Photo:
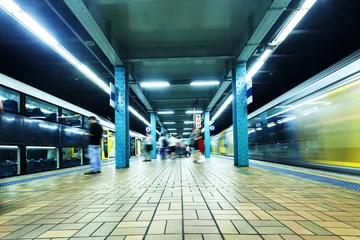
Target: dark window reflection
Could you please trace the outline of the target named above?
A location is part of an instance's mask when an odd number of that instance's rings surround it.
[[[27,147],[26,150],[26,157],[27,155],[26,164],[26,172],[29,173],[51,170],[58,168],[58,149],[54,147],[37,147],[33,146],[35,147]]]
[[[42,119],[54,122],[58,122],[58,109],[59,108],[54,105],[47,103],[37,99],[27,96],[26,99],[26,106],[25,104],[26,112],[26,116],[27,116],[31,118]]]
[[[89,118],[88,117],[84,117],[84,128],[86,129],[90,129],[89,122]]]
[[[82,161],[82,149],[80,148],[63,148],[62,151],[62,165],[63,167],[67,167],[80,166]]]
[[[18,160],[19,162],[18,155],[18,148],[15,146],[1,146],[0,144],[0,177],[4,177],[11,176],[18,174]]]
[[[61,119],[61,123],[64,124],[69,125],[75,127],[82,127],[82,119],[81,115],[72,111],[71,111],[64,109],[63,108]]]
[[[90,164],[90,160],[88,150],[88,148],[84,148],[83,151],[84,149],[84,157],[83,164],[85,165],[89,165]]]
[[[17,113],[19,112],[20,108],[19,109],[20,103],[20,94],[16,92],[6,88],[0,86],[0,101],[2,101],[3,105],[5,111]]]

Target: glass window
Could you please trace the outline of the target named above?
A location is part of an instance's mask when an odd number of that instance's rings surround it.
[[[37,172],[56,169],[59,167],[58,164],[58,149],[55,147],[45,147],[33,146],[30,146],[26,147],[26,172],[29,173]]]
[[[14,91],[0,86],[0,101],[2,101],[3,105],[5,111],[18,113],[19,111],[20,113],[20,93],[18,93]]]
[[[81,127],[82,125],[82,116],[80,114],[73,112],[69,110],[63,109],[61,119],[61,123],[64,124],[69,125],[75,127]]]
[[[80,148],[63,148],[62,151],[62,166],[65,167],[71,167],[78,166],[82,165],[82,149]]]
[[[84,128],[86,129],[90,129],[89,122],[89,117],[84,117]]]
[[[0,177],[5,177],[12,176],[18,174],[20,169],[19,166],[19,154],[18,147],[16,146],[8,146],[0,145]]]
[[[54,122],[58,122],[58,109],[59,108],[54,105],[47,103],[37,99],[27,96],[26,99],[26,106],[25,104],[26,112],[26,116],[31,117],[29,118],[44,119]]]

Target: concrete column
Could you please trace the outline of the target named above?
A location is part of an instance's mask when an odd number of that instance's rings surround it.
[[[248,136],[247,103],[247,85],[245,80],[246,74],[246,63],[238,63],[232,75],[232,88],[233,100],[232,104],[233,112],[233,124],[234,162],[234,166],[249,166],[248,149]]]
[[[156,133],[157,135],[156,130],[156,115],[155,113],[151,113],[151,133],[153,141],[153,147],[152,151],[151,156],[152,159],[156,159],[157,154],[156,143]]]
[[[129,103],[129,87],[125,72],[125,68],[122,66],[115,66],[115,87],[118,89],[116,98],[115,99],[116,103],[115,104],[115,146],[116,156],[115,154],[116,162],[116,168],[124,168],[129,167],[130,151],[129,121],[129,109],[128,111]]]
[[[210,130],[210,114],[207,110],[205,113],[204,122],[204,129],[205,129],[204,133],[205,151],[205,158],[210,158],[211,148]]]

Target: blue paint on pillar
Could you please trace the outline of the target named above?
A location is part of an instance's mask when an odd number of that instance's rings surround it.
[[[248,147],[248,134],[247,95],[247,85],[245,80],[246,74],[246,63],[239,63],[236,68],[232,75],[233,77],[232,84],[233,104],[232,102],[233,112],[233,121],[234,155],[234,166],[249,166]]]
[[[204,134],[205,142],[205,158],[210,158],[211,147],[210,130],[210,114],[207,110],[205,113],[204,124],[204,129],[205,129]]]
[[[115,86],[117,90],[116,94],[115,103],[115,146],[116,154],[115,156],[116,168],[124,168],[129,167],[130,149],[129,123],[129,113],[128,109],[129,105],[129,88],[125,73],[125,68],[122,66],[115,66]]]
[[[157,135],[156,130],[156,115],[155,113],[151,113],[151,133],[153,141],[153,148],[151,153],[151,157],[152,159],[156,159],[157,152],[156,147],[156,133]]]
[[[161,126],[161,132],[162,134],[165,133],[165,130],[163,126]]]

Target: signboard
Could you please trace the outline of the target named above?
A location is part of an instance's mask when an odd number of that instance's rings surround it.
[[[215,126],[213,125],[211,125],[210,128],[211,131],[214,131],[215,130]]]
[[[146,132],[150,132],[151,131],[150,127],[146,127]]]
[[[197,129],[201,128],[201,114],[195,114],[195,124],[196,128],[199,128]]]

